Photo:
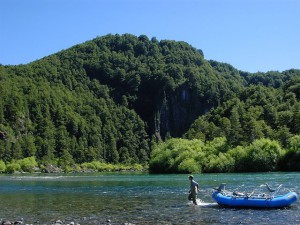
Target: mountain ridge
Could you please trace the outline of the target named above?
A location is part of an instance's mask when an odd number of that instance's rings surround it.
[[[99,37],[27,64],[16,66],[0,66],[0,79],[2,99],[0,103],[2,109],[0,113],[0,132],[6,132],[11,142],[0,140],[1,156],[5,161],[35,155],[39,160],[47,162],[59,158],[61,163],[86,162],[93,160],[118,163],[147,162],[150,156],[152,142],[171,137],[180,137],[185,134],[190,138],[198,137],[189,131],[192,124],[199,118],[235,98],[248,98],[246,89],[253,85],[266,87],[266,93],[271,88],[288,91],[294,98],[295,103],[299,104],[298,81],[300,71],[293,69],[282,72],[250,73],[240,71],[228,64],[204,59],[203,53],[185,42],[151,39],[144,35],[137,36],[127,34],[123,35],[108,35]],[[208,139],[214,138],[214,134],[206,132]],[[230,142],[237,145],[242,142]],[[299,131],[294,129],[293,135]],[[11,91],[8,87],[14,87]],[[195,124],[191,127],[195,130]]]

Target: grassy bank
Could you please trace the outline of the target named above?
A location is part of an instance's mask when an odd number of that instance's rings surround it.
[[[33,172],[52,173],[67,172],[65,173],[76,172],[102,172],[135,171],[143,171],[148,169],[147,165],[135,164],[113,164],[105,163],[98,161],[87,162],[80,164],[72,164],[64,165],[59,163],[59,161],[54,161],[50,163],[46,164],[38,164],[35,157],[30,157],[26,158],[17,160],[13,160],[8,163],[3,162],[5,161],[0,160],[0,173],[9,173],[7,174],[16,173]]]

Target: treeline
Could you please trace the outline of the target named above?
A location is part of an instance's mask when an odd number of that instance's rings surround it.
[[[149,165],[150,172],[155,173],[212,173],[235,172],[259,172],[282,171],[298,171],[300,166],[300,135],[296,135],[288,140],[287,148],[282,148],[280,144],[276,141],[268,139],[258,139],[249,145],[245,146],[238,146],[233,148],[228,145],[226,138],[222,137],[216,138],[205,143],[198,139],[189,140],[185,139],[170,139],[165,142],[159,144],[154,148]]]
[[[292,69],[284,72],[250,73],[240,71],[228,64],[205,60],[203,53],[185,42],[151,39],[144,35],[137,36],[127,34],[123,35],[108,35],[100,37],[25,65],[13,66],[0,66],[0,158],[5,164],[30,157],[34,157],[39,165],[54,164],[60,166],[96,162],[119,164],[148,164],[153,146],[166,139],[179,137],[192,140],[197,139],[205,144],[221,138],[229,150],[241,146],[244,150],[259,140],[267,140],[278,143],[285,151],[285,161],[293,161],[298,153],[289,152],[289,141],[300,133],[300,70]],[[204,169],[200,166],[202,171],[210,171]]]

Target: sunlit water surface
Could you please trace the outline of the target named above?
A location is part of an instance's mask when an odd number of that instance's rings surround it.
[[[255,191],[264,191],[264,187],[259,187],[266,182],[275,188],[282,183],[281,193],[293,191],[300,195],[300,173],[263,173],[241,174],[213,174],[195,175],[195,180],[200,183],[199,205],[195,206],[186,199],[189,188],[189,183],[187,175],[152,175],[141,173],[96,173],[94,174],[35,174],[13,175],[0,175],[0,199],[1,203],[0,214],[0,219],[7,219],[11,220],[23,218],[25,223],[32,224],[50,224],[59,219],[66,223],[73,221],[83,224],[123,224],[127,223],[138,224],[300,224],[300,206],[299,199],[292,207],[281,209],[233,209],[219,207],[212,199],[212,187],[217,187],[221,183],[227,183],[227,189],[250,192]]]

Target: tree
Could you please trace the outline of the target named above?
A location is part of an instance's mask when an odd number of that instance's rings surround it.
[[[280,169],[284,170],[285,171],[300,171],[300,135],[296,135],[290,138],[289,137],[288,143],[287,150],[285,154],[279,163]]]
[[[34,156],[30,156],[32,157],[28,157],[23,159],[18,160],[17,162],[20,166],[22,170],[22,171],[27,172],[33,172],[36,166],[37,167],[38,165]]]
[[[4,160],[0,160],[0,173],[1,173],[5,172],[6,168],[6,166],[4,162],[2,161]]]
[[[33,135],[26,135],[28,136],[24,136],[21,140],[21,146],[22,152],[23,150],[22,156],[27,157],[35,156],[37,150],[35,144],[35,139]]]
[[[231,128],[228,139],[230,143],[234,145],[238,144],[243,136],[243,132],[241,123],[240,122],[240,117],[238,112],[238,108],[236,107],[232,109],[230,119]]]
[[[247,163],[247,171],[258,172],[265,172],[274,171],[277,169],[278,163],[284,153],[284,152],[281,147],[277,141],[272,141],[268,139],[261,139],[254,141],[247,149],[247,157],[246,155]]]

